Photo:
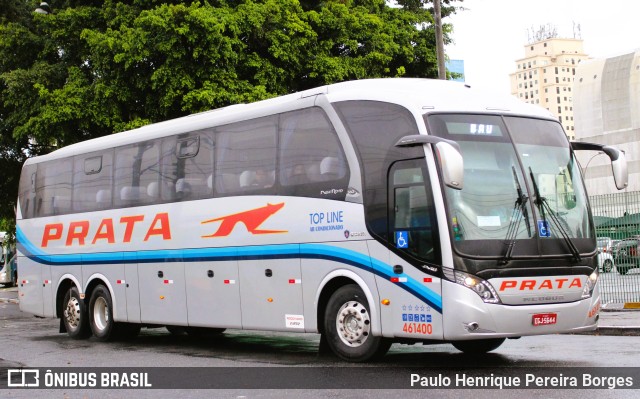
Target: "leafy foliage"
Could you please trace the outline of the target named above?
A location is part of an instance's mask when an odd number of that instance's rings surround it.
[[[236,103],[250,102],[339,81],[376,77],[435,77],[437,73],[433,21],[425,0],[400,0],[392,7],[383,0],[333,0],[319,1],[275,0],[162,1],[68,0],[50,1],[52,14],[33,13],[40,1],[8,0],[0,13],[0,167],[6,176],[1,182],[0,220],[13,218],[20,166],[26,157],[46,153],[58,147],[159,121]],[[453,12],[453,7],[445,0],[444,13]]]

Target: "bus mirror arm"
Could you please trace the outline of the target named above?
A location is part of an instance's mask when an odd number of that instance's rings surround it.
[[[600,144],[583,142],[571,142],[572,149],[575,151],[582,150],[597,151],[601,151],[611,158],[612,170],[615,183],[618,190],[625,189],[628,185],[628,170],[625,152],[615,147]]]
[[[459,144],[454,141],[435,136],[427,135],[410,135],[402,137],[395,145],[398,147],[412,146],[428,144],[432,144],[436,151],[439,164],[442,173],[444,184],[449,187],[459,190],[463,189],[463,174],[464,166],[463,159]]]
[[[459,144],[455,141],[442,138],[437,136],[427,135],[409,135],[401,138],[395,145],[395,146],[399,147],[421,145],[424,144],[437,144],[442,142],[447,143],[455,148],[459,152],[461,152]]]

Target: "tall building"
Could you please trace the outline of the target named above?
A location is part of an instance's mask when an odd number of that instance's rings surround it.
[[[559,118],[569,139],[575,140],[575,132],[573,106],[573,83],[578,63],[589,58],[583,51],[583,41],[579,39],[567,39],[552,37],[525,44],[525,57],[516,61],[517,65],[517,71],[511,74],[511,94],[526,102],[544,107]]]
[[[640,191],[640,48],[636,51],[614,57],[595,59],[583,63],[577,68],[574,85],[575,100],[576,136],[579,141],[591,142],[615,146],[625,151],[629,174],[628,192]],[[584,175],[589,195],[598,195],[618,192],[613,182],[610,161],[606,155],[596,152],[585,152],[579,151],[578,158],[585,170]]]

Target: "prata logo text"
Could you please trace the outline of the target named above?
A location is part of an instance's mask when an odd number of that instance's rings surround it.
[[[539,280],[506,280],[502,281],[500,286],[499,291],[524,291],[547,290],[578,288],[582,288],[582,280],[577,277],[573,278],[559,278]]]
[[[76,245],[83,246],[89,243],[93,245],[105,243],[112,244],[117,242],[124,243],[130,243],[136,231],[145,231],[144,242],[153,237],[159,237],[163,240],[171,240],[171,229],[168,213],[157,213],[151,221],[143,215],[122,216],[117,222],[112,218],[102,219],[96,228],[87,220],[75,221],[68,223],[51,223],[45,225],[42,237],[41,247],[46,248],[50,243],[63,240],[66,247]]]

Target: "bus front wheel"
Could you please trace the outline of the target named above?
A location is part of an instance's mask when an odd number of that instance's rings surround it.
[[[383,356],[389,349],[391,342],[381,337],[376,337],[371,334],[370,308],[363,291],[356,285],[346,285],[335,291],[328,302],[325,313],[324,327],[327,343],[330,349],[340,358],[347,361],[360,362]]]
[[[88,317],[85,303],[83,299],[81,299],[77,288],[74,286],[69,289],[66,293],[63,300],[62,318],[64,326],[69,336],[74,339],[81,339],[88,338],[91,332],[89,328]]]
[[[460,341],[452,342],[452,345],[457,349],[467,354],[483,354],[489,352],[498,348],[505,340],[505,338],[495,338],[493,339],[485,339],[464,341]]]

